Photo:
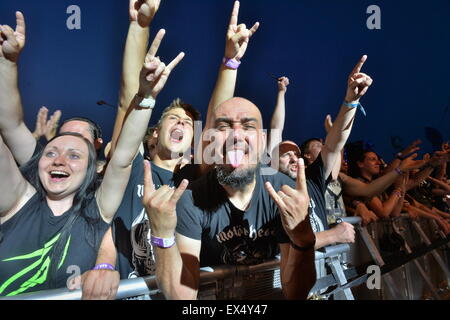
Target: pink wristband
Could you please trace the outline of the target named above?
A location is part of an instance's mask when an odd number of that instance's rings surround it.
[[[237,59],[233,59],[235,58],[229,59],[224,57],[223,60],[223,64],[229,68],[236,70],[240,66],[241,62],[236,60]]]

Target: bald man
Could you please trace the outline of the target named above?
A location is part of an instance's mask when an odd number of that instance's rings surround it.
[[[216,166],[209,173],[190,185],[190,190],[185,191],[188,182],[184,180],[176,190],[165,187],[155,190],[151,179],[150,166],[146,164],[144,204],[150,217],[153,242],[159,241],[161,245],[156,246],[157,278],[159,286],[168,299],[196,299],[198,290],[200,267],[227,264],[258,264],[273,258],[280,252],[282,257],[280,263],[283,292],[289,299],[304,299],[315,282],[314,251],[315,237],[308,219],[309,201],[303,161],[299,159],[296,182],[280,172],[270,175],[262,175],[260,160],[265,148],[266,136],[262,129],[262,118],[259,109],[251,102],[242,98],[231,98],[213,110],[211,125],[214,142],[210,150]],[[176,242],[172,240],[175,232]]]

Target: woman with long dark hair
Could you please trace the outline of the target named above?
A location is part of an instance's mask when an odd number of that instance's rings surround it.
[[[182,52],[167,66],[154,56],[165,33],[162,29],[157,35],[148,52],[140,76],[140,85],[124,124],[114,153],[109,163],[100,185],[96,186],[96,155],[93,144],[79,134],[70,132],[61,134],[50,140],[43,150],[32,158],[20,171],[9,149],[0,137],[0,218],[1,233],[0,246],[0,296],[11,296],[26,292],[65,287],[69,280],[94,267],[100,242],[121,202],[130,174],[132,162],[143,138],[154,106],[156,97],[164,86],[171,71],[184,56]]]

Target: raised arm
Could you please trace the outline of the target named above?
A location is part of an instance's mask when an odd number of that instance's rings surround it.
[[[374,212],[378,217],[383,218],[387,218],[392,215],[399,204],[399,202],[403,202],[404,192],[402,187],[403,179],[400,175],[397,179],[395,183],[395,189],[391,193],[387,199],[387,200],[383,201],[378,197],[373,197],[368,203],[368,208]]]
[[[139,76],[139,89],[131,103],[128,115],[126,119],[119,138],[116,149],[106,170],[104,178],[100,187],[97,192],[97,200],[102,216],[106,222],[110,222],[121,202],[130,175],[132,162],[145,134],[146,130],[155,102],[157,96],[163,88],[171,72],[184,56],[183,52],[178,55],[171,63],[166,66],[156,55],[157,51],[165,33],[165,29],[161,29],[157,34],[145,58],[144,65]]]
[[[275,109],[274,110],[271,121],[270,134],[268,140],[268,153],[271,154],[274,147],[279,144],[282,140],[282,135],[284,127],[285,121],[285,96],[289,83],[289,79],[286,77],[280,77],[277,82],[278,86],[278,90]]]
[[[443,179],[446,174],[447,170],[448,160],[449,160],[448,156],[450,153],[450,146],[448,142],[446,142],[442,144],[442,151],[447,154],[447,162],[442,163],[442,164],[437,171],[434,176],[437,180]]]
[[[14,30],[10,27],[6,25],[0,25],[0,115],[0,131],[4,140],[17,162],[21,165],[27,162],[31,157],[34,151],[36,145],[36,141],[32,134],[23,121],[23,109],[18,84],[18,60],[20,53],[25,45],[25,20],[22,12],[16,12],[16,29]]]
[[[342,149],[341,152],[341,156],[338,158],[336,160],[334,164],[331,172],[331,176],[333,181],[337,179],[339,176],[340,171],[343,157],[344,151],[344,149]],[[324,124],[325,130],[327,134],[328,135],[333,125],[331,115],[328,114],[325,119]]]
[[[28,189],[33,189],[21,174],[15,162],[11,153],[6,145],[3,141],[2,137],[0,135],[0,176],[2,177],[2,181],[0,184],[0,217],[1,219],[0,224],[3,223],[3,219],[9,219],[8,216],[14,214],[14,208],[19,206],[21,200],[28,200],[29,196],[26,195]],[[23,198],[27,197],[27,199]]]
[[[419,167],[414,159],[418,154],[414,154],[399,163],[398,170],[393,170],[374,180],[369,183],[365,183],[357,179],[351,177],[343,173],[340,173],[339,176],[343,182],[343,186],[345,193],[351,196],[356,197],[361,197],[370,198],[378,195],[385,191],[388,187],[397,180],[402,172],[407,172],[410,170]]]
[[[444,183],[443,181],[436,179],[430,176],[426,179],[428,180],[434,184],[438,187],[442,189],[445,193],[446,194],[450,194],[450,185],[448,183]]]
[[[393,170],[397,167],[399,166],[400,162],[411,154],[421,149],[417,146],[423,142],[420,140],[415,140],[413,142],[400,152],[396,154],[396,156],[388,165],[384,170],[384,172],[389,172]]]
[[[325,144],[322,150],[321,154],[324,165],[324,178],[327,179],[331,172],[335,163],[340,156],[340,153],[346,142],[350,134],[353,124],[357,108],[356,107],[359,103],[360,98],[366,93],[373,81],[368,75],[360,72],[363,65],[367,58],[365,54],[353,69],[348,78],[348,83],[346,95],[343,104],[335,121],[326,138]]]
[[[410,190],[416,187],[428,177],[432,174],[434,170],[440,166],[448,161],[449,154],[445,152],[437,151],[430,159],[426,165],[422,167],[422,170],[412,177],[409,181],[406,187],[406,190]]]
[[[118,138],[122,129],[125,117],[130,106],[131,102],[139,87],[139,75],[148,45],[149,33],[149,26],[159,8],[160,0],[129,0],[129,12],[130,22],[124,52],[122,67],[122,73],[120,89],[119,102],[112,138],[111,149],[109,157],[111,157],[116,147]]]
[[[299,158],[297,169],[296,189],[293,189],[285,185],[277,193],[269,182],[266,183],[266,189],[279,208],[282,224],[291,242],[290,244],[280,244],[281,256],[280,269],[283,292],[287,299],[306,299],[309,292],[315,283],[316,275],[314,261],[314,247],[316,239],[312,230],[308,215],[309,198],[306,185],[305,169],[304,160]]]
[[[167,299],[196,299],[199,285],[199,261],[201,245],[201,241],[188,238],[177,233],[175,242],[172,246],[163,248],[159,246],[155,245],[154,250],[156,257],[156,276],[159,287]],[[188,184],[188,180],[183,180],[176,190],[164,185],[155,191],[151,173],[150,162],[144,161],[144,195],[143,200],[151,225],[151,232],[152,236],[164,239],[170,239],[174,236],[177,223],[176,205]]]
[[[255,33],[259,26],[259,22],[256,22],[251,29],[247,29],[245,24],[238,24],[238,18],[240,2],[239,1],[235,1],[226,35],[224,59],[231,60],[228,67],[224,64],[227,62],[222,62],[220,66],[216,83],[209,102],[206,121],[205,128],[210,128],[212,124],[210,123],[212,111],[221,103],[233,97],[234,95],[237,73],[237,67],[232,67],[233,63],[238,65],[246,52],[249,41],[252,35]]]

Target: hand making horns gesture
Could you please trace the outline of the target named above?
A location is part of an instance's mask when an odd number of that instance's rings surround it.
[[[20,11],[16,11],[16,28],[14,31],[9,25],[0,25],[0,60],[3,58],[12,62],[17,62],[20,53],[25,45],[25,29],[26,31],[25,20],[23,15]]]
[[[238,20],[239,8],[240,4],[239,1],[235,1],[228,28],[226,35],[225,58],[230,59],[234,59],[238,61],[243,57],[247,48],[250,37],[255,33],[259,26],[259,22],[256,22],[250,30],[248,30],[245,24],[238,24]]]
[[[149,161],[145,160],[144,163],[144,191],[143,202],[151,224],[152,235],[162,238],[168,238],[173,237],[177,223],[176,208],[176,204],[188,186],[188,180],[184,179],[180,184],[177,189],[172,188],[166,185],[162,186],[157,190],[155,189],[152,178],[151,166]]]
[[[308,215],[309,199],[306,181],[304,160],[300,158],[297,164],[297,171],[296,188],[294,189],[287,185],[283,185],[280,191],[276,192],[270,182],[266,182],[266,188],[272,198],[279,207],[282,224],[287,234],[293,243],[301,247],[309,247],[315,244],[311,242],[311,235],[304,231],[301,224],[304,221],[309,224],[309,220],[305,221]]]
[[[155,56],[165,34],[165,29],[160,29],[155,37],[145,58],[144,64],[140,74],[140,85],[138,95],[141,97],[152,97],[154,100],[163,88],[171,72],[184,57],[184,52],[179,53],[167,66],[158,59],[160,58]]]

